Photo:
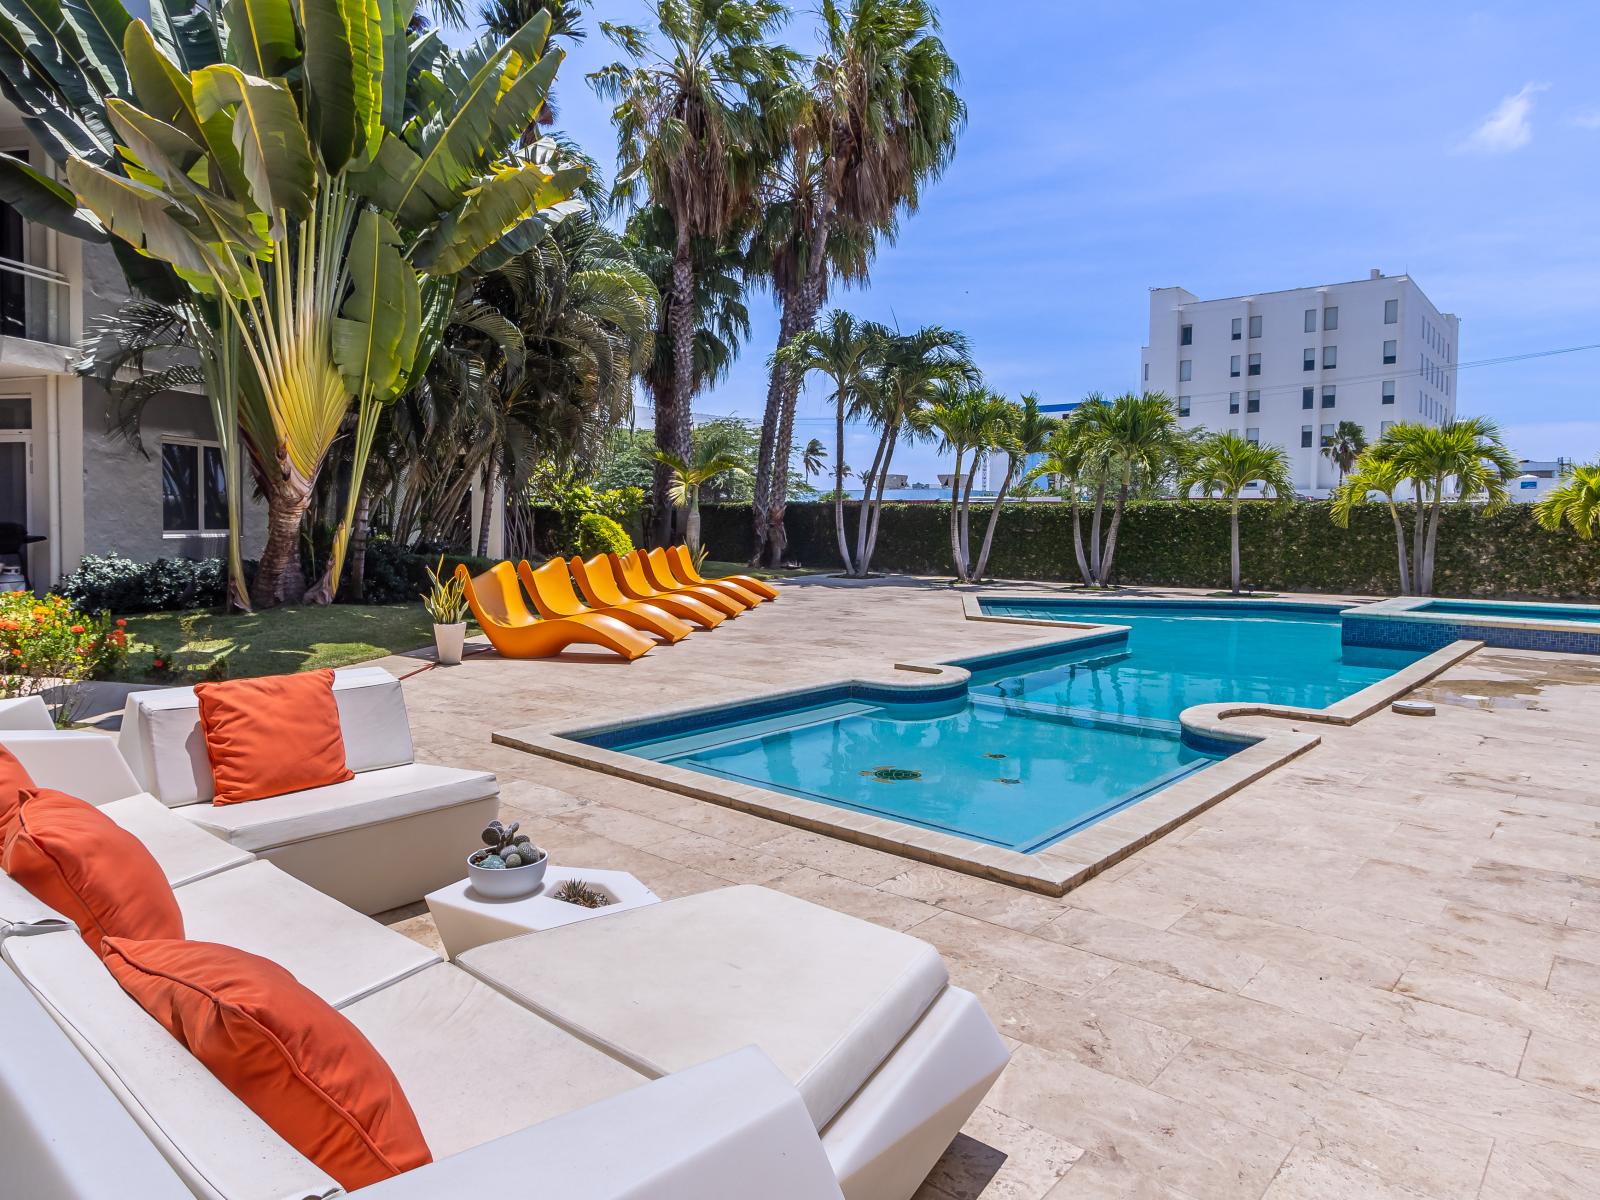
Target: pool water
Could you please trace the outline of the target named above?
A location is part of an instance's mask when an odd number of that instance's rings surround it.
[[[1018,850],[1032,853],[1205,767],[1226,753],[1222,747],[1196,745],[1182,734],[1177,715],[1189,705],[1224,700],[1251,700],[1323,707],[1422,657],[1421,652],[1341,647],[1338,608],[1292,609],[1282,605],[1106,604],[1012,603],[985,602],[985,611],[1041,619],[1126,625],[1130,632],[1096,637],[1070,651],[956,660],[973,673],[969,685],[932,700],[907,704],[839,689],[811,703],[773,711],[729,710],[711,724],[699,719],[692,728],[643,726],[606,735],[602,744],[653,760]]]
[[[1429,614],[1489,618],[1510,618],[1543,621],[1571,621],[1591,623],[1600,623],[1600,607],[1513,602],[1488,603],[1448,600],[1431,600],[1405,611]]]

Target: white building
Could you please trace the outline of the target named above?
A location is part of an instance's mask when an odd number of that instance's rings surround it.
[[[1402,421],[1441,424],[1453,419],[1457,407],[1458,317],[1440,312],[1408,275],[1387,276],[1374,269],[1368,279],[1207,301],[1177,287],[1150,289],[1149,339],[1141,354],[1142,387],[1174,397],[1185,427],[1233,431],[1249,439],[1282,447],[1288,454],[1298,492],[1323,497],[1338,481],[1338,468],[1321,451],[1340,421],[1354,421],[1372,442],[1391,424]]]
[[[1572,472],[1574,464],[1573,459],[1562,457],[1555,460],[1521,460],[1509,486],[1509,495],[1513,501],[1521,503],[1534,503],[1542,500],[1563,483]]]

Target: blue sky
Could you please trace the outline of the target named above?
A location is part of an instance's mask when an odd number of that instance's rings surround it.
[[[1460,411],[1495,418],[1522,457],[1600,456],[1600,349],[1475,369],[1474,361],[1600,342],[1600,78],[1593,67],[1600,8],[1587,0],[1481,4],[1361,2],[1332,5],[1008,1],[943,6],[943,35],[960,68],[971,117],[950,169],[879,257],[868,288],[837,293],[834,300],[861,315],[911,326],[935,322],[966,331],[990,386],[1011,395],[1034,390],[1048,401],[1135,388],[1150,286],[1180,285],[1206,298],[1365,277],[1369,268],[1411,273],[1437,306],[1462,317]],[[558,87],[559,120],[610,173],[616,150],[608,112],[581,76],[617,56],[597,20],[646,21],[638,0],[599,0],[584,21],[590,35],[563,66]],[[729,380],[696,401],[696,413],[759,416],[777,320],[769,295],[752,294],[753,336]],[[802,398],[796,436],[832,438],[821,387]],[[897,456],[897,469],[931,481],[939,456],[922,447]],[[853,433],[845,458],[858,468],[870,460],[869,437]],[[799,3],[787,40],[805,47],[812,21]]]

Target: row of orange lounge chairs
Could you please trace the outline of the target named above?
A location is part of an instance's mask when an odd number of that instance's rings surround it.
[[[700,576],[686,547],[681,545],[620,555],[611,553],[566,561],[556,556],[534,569],[525,559],[514,566],[505,561],[474,577],[463,564],[456,567],[475,620],[502,657],[533,658],[554,655],[574,644],[596,645],[633,661],[662,641],[677,643],[696,627],[708,629],[779,595],[769,584],[746,574],[709,579]],[[528,609],[524,588],[538,615]]]

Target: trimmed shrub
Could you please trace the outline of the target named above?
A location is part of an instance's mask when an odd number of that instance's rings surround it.
[[[1377,504],[1359,507],[1346,530],[1332,524],[1327,503],[1302,502],[1282,507],[1250,501],[1241,511],[1241,548],[1244,584],[1253,590],[1393,594],[1399,589],[1394,534],[1387,507]],[[1487,518],[1469,506],[1448,506],[1442,516],[1434,588],[1439,595],[1589,600],[1600,599],[1600,540],[1586,541],[1567,531],[1551,532],[1538,527],[1530,505],[1514,504]],[[1140,502],[1128,506],[1116,548],[1115,581],[1121,584],[1221,588],[1228,584],[1229,513],[1225,502],[1196,500]],[[1076,582],[1078,578],[1072,547],[1071,508],[1061,503],[1015,503],[1002,510],[989,568],[996,578]],[[951,574],[947,503],[919,502],[884,505],[873,570],[940,576]],[[839,566],[831,503],[791,503],[786,507],[787,557],[815,567]],[[718,560],[745,561],[754,545],[749,505],[703,505],[703,539]],[[858,505],[846,504],[847,531],[854,538]],[[973,506],[977,530],[988,517],[987,505]],[[1410,534],[1411,509],[1403,504],[1400,512]]]
[[[58,590],[79,608],[91,611],[109,610],[120,614],[219,606],[224,602],[226,587],[226,563],[221,559],[160,558],[147,563],[136,562],[114,552],[106,555],[84,555],[77,570],[61,579]]]
[[[599,513],[591,512],[583,515],[578,521],[576,543],[577,553],[585,558],[606,553],[628,554],[635,546],[627,533],[617,521]]]
[[[368,545],[364,571],[362,604],[382,604],[417,603],[430,586],[426,571],[438,562],[440,550],[424,546],[412,547],[401,546],[386,538],[374,538]],[[470,572],[476,575],[488,570],[497,560],[477,556],[444,551],[444,574],[453,573],[457,563],[465,564]]]

